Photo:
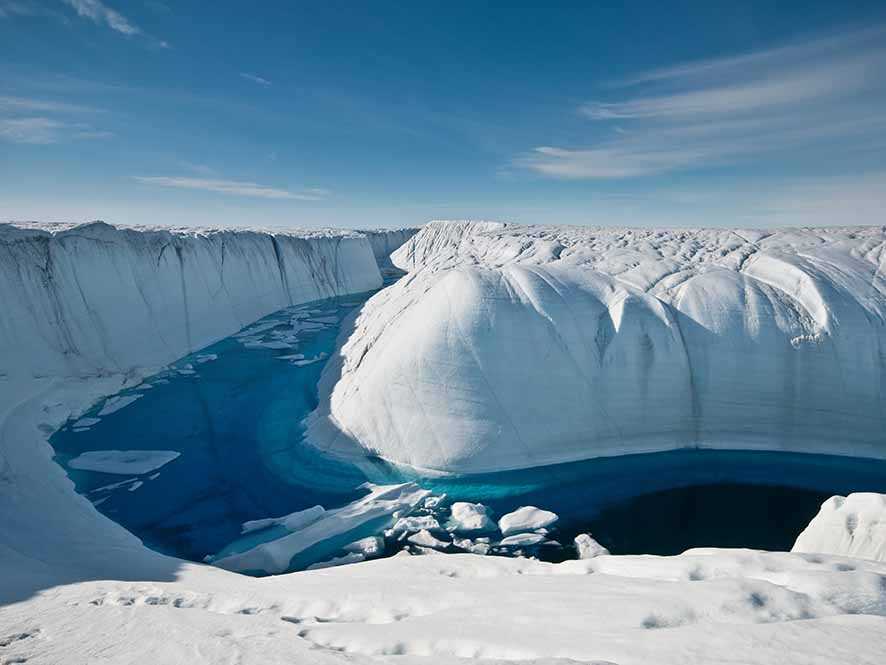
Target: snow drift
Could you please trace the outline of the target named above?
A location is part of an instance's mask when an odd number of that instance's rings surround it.
[[[394,263],[410,274],[368,301],[338,359],[327,366],[320,390],[326,396],[311,420],[311,440],[327,449],[352,441],[395,463],[447,472],[474,472],[521,468],[608,455],[688,447],[770,449],[885,457],[886,359],[886,228],[802,229],[777,231],[592,229],[517,226],[491,223],[431,223],[393,254]]]

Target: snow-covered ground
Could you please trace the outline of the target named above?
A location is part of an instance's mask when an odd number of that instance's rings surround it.
[[[369,288],[380,283],[371,247],[364,236],[117,230],[104,224],[58,231],[0,227],[0,292],[5,309],[0,323],[0,661],[6,663],[371,663],[456,663],[466,656],[490,662],[688,664],[694,663],[879,664],[886,649],[886,563],[830,555],[699,549],[676,557],[601,555],[559,564],[467,554],[394,557],[351,565],[259,579],[158,555],[94,509],[52,460],[47,436],[70,417],[173,360],[237,330],[275,308],[312,298]],[[797,383],[798,400],[828,390],[836,420],[850,414],[843,389],[870,408],[866,422],[883,418],[866,391],[876,370],[851,364],[882,338],[862,326],[853,338],[856,350],[837,340],[861,321],[828,299],[807,323],[801,311],[779,306],[766,288],[749,286],[747,293],[768,299],[756,325],[776,338],[786,330],[820,330],[824,340],[801,338],[798,348],[824,348],[804,371],[824,383],[816,389]],[[614,323],[605,346],[617,351],[622,373],[647,372],[652,387],[677,363],[657,350],[669,331],[653,329],[669,309],[622,285],[624,275],[607,288],[624,296],[621,307],[618,322],[634,321],[634,343],[647,331],[653,353],[631,360],[649,344],[619,346],[618,337],[631,326]],[[348,372],[360,367],[354,348],[362,344],[376,368],[381,362],[373,334],[381,335],[395,301],[409,309],[438,282],[417,272],[377,298],[360,319],[358,334],[346,347]],[[796,233],[798,247],[817,234],[851,247],[859,266],[880,265],[881,230]],[[512,252],[519,247],[542,262],[569,253],[538,230],[493,230]],[[866,274],[872,291],[862,307],[872,329],[880,320],[879,267],[866,272],[846,259],[840,280]],[[528,355],[509,358],[527,371],[545,361],[562,370],[556,355],[543,357],[552,333],[542,332]],[[606,252],[589,242],[583,254],[615,263],[620,250],[649,252],[638,238],[610,243]],[[458,382],[436,381],[470,429],[480,421],[457,398]],[[417,264],[438,231],[399,254],[402,265]],[[445,438],[428,440],[445,464],[475,457],[450,456]],[[705,380],[736,378],[716,356]],[[537,331],[564,320],[553,316],[541,329],[520,313],[511,323]],[[702,383],[693,402],[712,409],[705,400],[718,384]],[[842,370],[859,372],[836,384],[827,357]],[[427,328],[404,328],[421,335],[440,323],[431,307]],[[414,364],[417,345],[405,344],[398,353]],[[415,437],[416,460],[428,458],[425,440]],[[460,434],[446,418],[435,422],[443,433]],[[515,461],[501,450],[476,459]],[[411,385],[416,405],[432,393]],[[562,346],[582,328],[564,326]],[[748,364],[757,357],[745,351],[732,361]],[[373,547],[363,542],[350,552],[364,556]],[[482,235],[455,246],[482,246]],[[452,274],[485,273],[485,269],[460,268]],[[555,413],[572,417],[565,401]],[[568,381],[571,373],[554,371],[557,380]],[[651,400],[640,405],[661,417]],[[488,323],[473,310],[478,330]],[[525,394],[532,380],[518,382]],[[760,371],[762,359],[746,372]]]
[[[323,449],[346,448],[350,441],[395,463],[438,472],[477,472],[529,467],[609,455],[688,447],[768,449],[886,458],[886,228],[783,229],[777,231],[600,229],[443,222],[429,224],[393,254],[393,261],[410,274],[368,300],[340,357],[327,365],[321,384],[321,407],[312,418],[310,439]]]

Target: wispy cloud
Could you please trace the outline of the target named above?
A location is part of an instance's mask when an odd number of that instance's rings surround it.
[[[259,76],[253,74],[247,73],[240,73],[240,77],[258,84],[265,86],[269,86],[272,84],[271,81]]]
[[[57,143],[71,139],[92,139],[112,137],[112,132],[97,129],[82,120],[82,116],[103,113],[102,109],[53,100],[12,96],[0,96],[0,140],[8,142],[42,145]]]
[[[328,197],[329,191],[321,188],[311,188],[298,191],[292,191],[263,185],[251,182],[227,180],[184,177],[154,176],[132,176],[136,181],[145,184],[163,187],[198,190],[238,196],[269,199],[283,199],[307,201],[318,201]]]
[[[61,0],[66,4],[70,6],[81,16],[89,19],[96,23],[106,25],[116,31],[126,35],[138,35],[142,30],[117,11],[109,7],[99,0]]]
[[[886,145],[886,81],[878,74],[886,68],[886,28],[879,27],[737,56],[684,64],[639,74],[616,88],[642,91],[618,99],[589,101],[578,109],[581,115],[610,133],[583,146],[540,146],[515,159],[515,164],[553,178],[624,178],[730,163],[832,142],[839,138],[847,139],[840,150],[851,150],[872,142]]]
[[[114,136],[111,132],[95,130],[86,125],[75,123],[69,123],[55,119],[44,117],[18,117],[16,118],[0,118],[0,140],[14,143],[38,145],[45,145],[57,143],[70,139],[102,139]]]
[[[72,113],[97,113],[102,111],[93,107],[73,104],[51,100],[40,99],[9,96],[0,96],[0,112],[49,112]]]
[[[0,18],[10,18],[18,16],[33,17],[50,17],[62,20],[66,20],[62,13],[43,4],[39,4],[30,0],[0,0]]]

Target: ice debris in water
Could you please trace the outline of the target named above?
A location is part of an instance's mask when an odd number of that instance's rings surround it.
[[[143,474],[156,470],[180,456],[180,452],[159,450],[101,450],[97,451],[89,451],[82,453],[68,462],[70,468],[93,471],[111,474]]]
[[[523,506],[514,511],[503,516],[498,522],[499,528],[503,536],[530,531],[547,527],[553,524],[559,519],[557,515],[550,511],[540,509],[534,506]]]
[[[480,532],[491,531],[495,529],[495,524],[489,516],[489,509],[481,503],[455,502],[450,507],[451,516],[446,525],[447,531],[460,533],[467,532]]]

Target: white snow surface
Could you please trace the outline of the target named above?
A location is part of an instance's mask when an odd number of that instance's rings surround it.
[[[289,300],[274,275],[273,243],[268,234],[245,232],[118,231],[104,225],[47,230],[0,226],[0,291],[6,312],[0,319],[0,646],[1,660],[32,665],[106,663],[212,663],[328,665],[381,663],[459,665],[465,657],[488,663],[713,665],[740,662],[747,665],[880,665],[886,644],[886,563],[819,554],[766,553],[743,550],[692,550],[677,557],[605,556],[559,564],[469,554],[391,558],[309,572],[257,579],[156,554],[99,512],[74,487],[53,459],[47,435],[103,398],[135,385],[153,369],[232,332]],[[305,269],[305,283],[288,282],[290,292],[310,295],[349,288],[335,273],[350,273],[342,254],[361,243],[352,235],[319,234],[318,252],[341,243],[338,268]],[[311,235],[294,236],[281,253],[297,262],[295,246],[311,245]],[[297,268],[284,262],[286,275]]]
[[[128,475],[133,474],[145,474],[160,468],[180,456],[179,452],[175,451],[155,450],[100,450],[84,452],[68,461],[68,466],[72,468],[114,474]]]
[[[842,555],[886,562],[886,495],[871,493],[853,493],[846,497],[834,496],[823,503],[820,510],[807,527],[798,537],[792,549],[795,552],[817,552]]]
[[[345,451],[356,444],[394,463],[434,472],[481,472],[537,466],[609,455],[692,447],[785,450],[886,458],[886,244],[886,227],[773,230],[678,230],[539,227],[477,222],[436,222],[427,225],[391,256],[409,274],[371,299],[361,311],[352,334],[323,372],[320,407],[309,419],[309,438],[324,449]]]

